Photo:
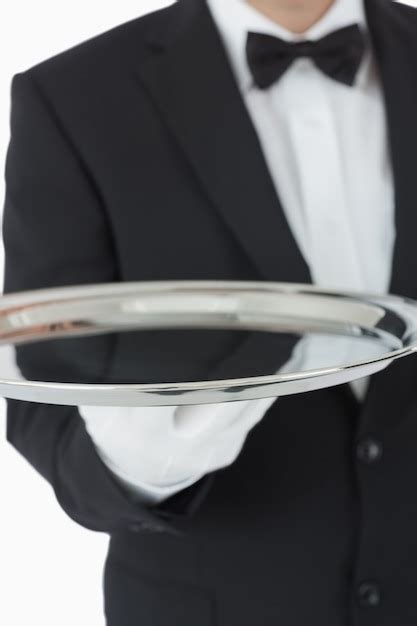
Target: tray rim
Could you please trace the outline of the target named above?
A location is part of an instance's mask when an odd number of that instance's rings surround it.
[[[111,394],[116,393],[118,398],[126,394],[126,405],[131,406],[131,396],[138,398],[143,394],[147,401],[146,406],[172,404],[164,400],[174,394],[176,404],[195,404],[215,402],[219,394],[231,394],[220,401],[233,401],[247,399],[248,393],[242,393],[241,388],[253,390],[256,398],[268,398],[268,387],[289,384],[296,388],[298,383],[300,391],[287,392],[283,389],[283,395],[303,392],[302,385],[317,378],[326,379],[346,376],[350,370],[367,369],[374,367],[377,371],[394,360],[417,352],[417,337],[416,342],[376,357],[337,366],[317,368],[305,371],[248,377],[174,383],[130,383],[122,384],[100,383],[62,383],[0,378],[0,393],[6,397],[27,400],[36,397],[48,396],[48,392],[65,396],[65,405],[69,404],[68,397],[73,396],[81,399],[73,404],[89,404],[94,394],[100,394],[94,404],[108,405]],[[334,296],[359,302],[374,299],[391,304],[396,302],[409,304],[416,308],[416,324],[417,320],[417,301],[394,294],[382,294],[352,290],[327,289],[314,284],[270,281],[185,280],[129,281],[70,285],[7,293],[0,296],[0,316],[14,306],[30,306],[84,299],[155,292],[170,293],[181,290],[201,290],[209,292],[215,290],[269,292],[314,294],[320,296]],[[196,403],[195,392],[201,392]],[[81,401],[85,395],[86,401]]]

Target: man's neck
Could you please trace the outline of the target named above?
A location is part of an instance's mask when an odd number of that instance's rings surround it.
[[[326,12],[334,2],[334,0],[246,0],[247,3],[286,29],[294,33],[301,34],[316,23]]]

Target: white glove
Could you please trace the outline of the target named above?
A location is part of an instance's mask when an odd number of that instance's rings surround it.
[[[207,473],[230,465],[237,457],[249,432],[263,417],[276,398],[201,405],[192,405],[169,407],[110,407],[80,406],[79,410],[99,455],[108,467],[131,492],[145,502],[156,503],[194,483]]]
[[[262,418],[277,398],[201,405],[192,405],[169,407],[105,407],[79,406],[81,416],[101,458],[122,484],[143,502],[157,503],[192,484],[207,473],[230,465],[237,457],[249,432]],[[289,361],[279,369],[281,373],[326,366],[334,362],[336,349],[339,353],[340,363],[350,360],[347,351],[352,350],[352,342],[341,337],[333,339],[330,358],[324,339],[314,335],[306,336],[297,344]]]

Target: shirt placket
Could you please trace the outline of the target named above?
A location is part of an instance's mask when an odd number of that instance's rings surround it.
[[[288,81],[286,95],[289,114],[288,117],[289,129],[295,148],[296,165],[301,189],[302,207],[307,233],[307,248],[314,282],[321,287],[340,289],[363,290],[363,274],[353,234],[347,197],[345,187],[341,149],[338,142],[331,110],[326,93],[324,81],[331,80],[326,77],[321,77],[313,67],[306,71],[307,65],[302,65],[300,61],[310,61],[300,59],[291,76],[292,84]]]

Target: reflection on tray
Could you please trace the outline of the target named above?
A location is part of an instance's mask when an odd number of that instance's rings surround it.
[[[324,367],[334,367],[382,356],[387,348],[373,337],[356,337],[322,333],[275,333],[263,331],[221,330],[211,328],[205,329],[187,329],[145,330],[116,332],[44,340],[15,346],[16,361],[24,379],[37,381],[88,384],[95,383],[122,384],[190,382],[252,377],[311,370]]]

